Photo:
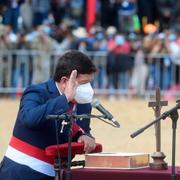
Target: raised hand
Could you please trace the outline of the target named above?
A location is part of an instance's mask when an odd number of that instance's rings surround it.
[[[77,70],[73,70],[71,73],[70,77],[65,88],[64,93],[68,101],[72,101],[74,98],[78,84],[77,79]]]

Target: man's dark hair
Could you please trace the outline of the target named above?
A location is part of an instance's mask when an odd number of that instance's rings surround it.
[[[58,60],[55,71],[53,79],[58,82],[64,76],[65,76],[69,77],[72,71],[76,69],[78,74],[88,74],[95,73],[97,70],[95,66],[92,62],[88,56],[81,52],[76,50],[69,50],[61,56]]]

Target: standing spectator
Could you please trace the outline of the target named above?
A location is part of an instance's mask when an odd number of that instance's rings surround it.
[[[116,71],[115,72],[116,66],[116,62],[115,53],[114,55],[113,50],[115,46],[115,38],[117,33],[117,29],[113,26],[109,26],[106,31],[107,41],[107,52],[108,50],[107,61],[106,67],[107,81],[108,83],[107,84],[111,92],[110,93],[110,94],[114,94],[115,81],[116,83],[117,81],[115,77]]]
[[[32,11],[33,10],[32,7],[32,1],[30,0],[25,0],[25,2],[21,5],[20,10],[20,15],[22,18],[23,24],[23,28],[26,32],[30,32],[32,28],[32,22],[33,18]]]
[[[10,47],[10,44],[6,35],[5,34],[5,27],[4,25],[0,25],[0,52],[1,50],[0,57],[0,87],[6,87],[11,86],[10,81],[11,77],[10,76],[11,68],[10,70],[9,66],[11,62],[8,60],[8,56],[7,51]]]
[[[133,49],[135,52],[134,66],[133,70],[132,77],[130,85],[131,88],[135,89],[137,95],[142,96],[144,95],[145,90],[146,86],[146,82],[148,73],[148,68],[146,62],[145,64],[145,59],[141,41],[137,41],[134,48]]]
[[[133,26],[133,16],[136,12],[136,7],[135,0],[122,0],[122,1],[119,6],[118,11],[118,15],[120,31],[124,33],[133,32],[134,27]]]
[[[154,23],[157,18],[157,11],[156,0],[137,0],[137,10],[139,18],[141,25],[141,31],[143,32],[144,25],[149,24],[149,23],[154,24]]]
[[[173,0],[176,2],[174,2],[175,4],[173,9],[173,13],[171,19],[171,28],[172,26],[175,27],[179,27],[180,19],[180,1]]]
[[[101,31],[97,31],[94,38],[93,46],[93,50],[98,52],[102,52],[103,53],[98,55],[95,55],[93,59],[98,69],[97,78],[95,80],[95,84],[96,82],[95,86],[98,88],[105,88],[106,83],[105,74],[106,60],[105,53],[104,55],[103,52],[108,52],[107,51],[107,41],[105,37],[104,31],[102,29]]]
[[[68,26],[67,28],[63,33],[63,38],[61,42],[59,43],[58,48],[60,51],[64,51],[69,49],[73,49],[72,48],[75,42],[75,39],[72,33],[72,31]]]
[[[168,48],[169,47],[170,56],[171,56],[173,64],[174,64],[175,68],[175,82],[174,82],[176,86],[179,85],[180,85],[180,77],[179,79],[180,75],[180,46],[177,41],[177,35],[175,33],[171,32],[168,37],[169,44]]]
[[[17,34],[14,33],[11,27],[12,26],[6,25],[4,30],[3,37],[5,44],[6,42],[7,48],[10,51],[16,49],[18,40],[18,38]],[[17,79],[15,70],[16,68],[16,57],[15,53],[11,53],[9,57],[8,58],[10,57],[11,59],[11,72],[10,74],[11,78],[10,87],[16,87]]]
[[[115,26],[117,29],[118,25],[118,2],[115,1],[117,0],[99,0],[100,8],[100,10],[96,13],[100,15],[97,15],[101,17],[99,17],[100,19],[100,23],[102,27],[107,28],[109,26]]]
[[[17,83],[16,87],[20,87],[18,86],[24,87],[28,87],[26,86],[30,85],[31,80],[31,76],[30,71],[32,67],[32,63],[29,53],[28,55],[28,50],[30,50],[30,43],[27,41],[24,33],[20,33],[18,37],[17,48],[15,49],[21,50],[20,53],[17,54],[16,59],[16,69]]]
[[[83,14],[84,4],[85,6],[84,1],[85,0],[77,0],[73,1],[70,1],[70,17],[73,19],[75,27],[78,27],[83,25],[83,16],[84,18]]]
[[[171,22],[173,14],[173,13],[175,6],[175,0],[158,0],[157,3],[158,18],[160,23],[160,31],[162,31],[166,29],[169,29],[170,28],[170,24],[173,22]]]
[[[110,91],[112,92],[109,94],[113,94],[115,89],[119,89],[117,88],[123,89],[127,88],[128,84],[129,72],[131,71],[128,71],[132,68],[133,62],[129,53],[131,52],[131,47],[129,42],[125,37],[124,35],[119,33],[110,41],[108,42],[112,44],[109,45],[109,52],[107,58],[107,72],[108,78],[111,78],[108,80]]]
[[[50,76],[51,68],[51,56],[53,51],[57,46],[57,42],[46,34],[40,31],[36,38],[32,41],[32,49],[39,51],[37,52],[39,53],[35,56],[34,57],[33,61],[34,67],[33,83],[38,83],[42,81],[46,81]]]
[[[81,27],[74,29],[72,32],[75,38],[76,38],[75,43],[73,48],[78,50],[82,52],[91,51],[93,50],[93,40],[92,40],[93,38],[92,37],[88,37],[88,34],[85,28]]]
[[[170,85],[171,75],[171,60],[169,56],[167,54],[169,53],[166,41],[163,33],[162,33],[157,36],[157,37],[155,36],[153,41],[152,48],[150,52],[148,61],[150,70],[149,75],[150,73],[150,77],[152,80],[152,86],[150,87],[154,88],[158,86],[159,87],[162,89],[168,89]]]
[[[63,19],[67,17],[68,17],[69,5],[69,1],[71,0],[51,0],[51,8],[52,14],[54,18],[54,21],[56,26],[60,25]]]
[[[50,0],[32,0],[33,17],[33,23],[34,27],[39,26],[37,25],[42,25],[48,18],[49,13],[50,9]]]
[[[21,3],[25,0],[7,0],[3,2],[4,6],[3,20],[3,24],[12,26],[12,29],[14,33],[17,33],[18,29],[18,24],[19,10]]]

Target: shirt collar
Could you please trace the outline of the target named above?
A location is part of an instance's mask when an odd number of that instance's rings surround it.
[[[62,92],[60,90],[57,82],[55,82],[57,88],[59,93],[60,93],[61,96],[62,94]]]

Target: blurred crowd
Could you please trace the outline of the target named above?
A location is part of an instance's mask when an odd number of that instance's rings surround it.
[[[4,52],[7,50],[34,50],[42,52],[41,55],[35,56],[19,55],[13,54],[12,59],[13,59],[12,70],[11,87],[17,87],[19,77],[21,77],[23,87],[29,84],[47,80],[51,73],[50,66],[53,52],[61,52],[70,49],[77,49],[86,53],[93,52],[101,52],[101,55],[91,55],[99,70],[97,79],[94,83],[95,88],[105,89],[106,88],[111,89],[112,95],[116,89],[131,89],[136,91],[138,95],[143,95],[146,89],[153,89],[158,85],[161,89],[168,90],[174,85],[179,87],[180,81],[180,65],[180,28],[178,27],[180,19],[180,2],[173,0],[96,0],[96,24],[95,22],[87,33],[85,26],[86,24],[86,0],[0,0],[0,13],[1,17],[0,32],[0,51]],[[7,87],[7,70],[0,68],[4,78],[0,83],[0,87]],[[8,56],[1,53],[0,64],[7,63]],[[28,70],[30,78],[27,82],[25,63],[29,62]],[[20,70],[17,71],[17,61],[20,62]]]

